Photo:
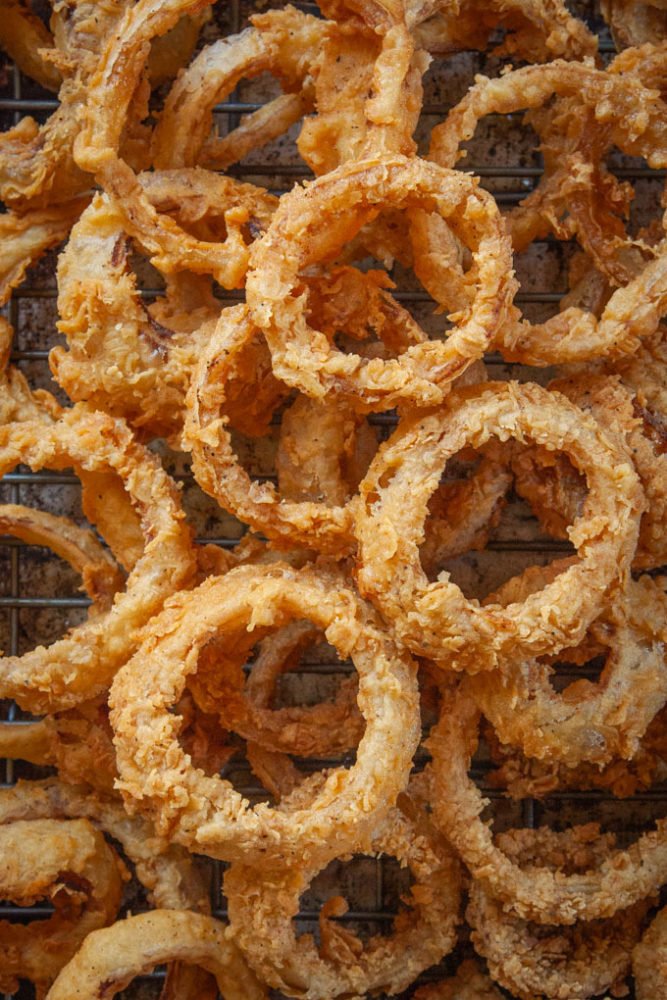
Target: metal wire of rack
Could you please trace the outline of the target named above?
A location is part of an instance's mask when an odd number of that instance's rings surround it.
[[[0,537],[0,559],[4,567],[0,614],[4,619],[0,646],[13,656],[21,652],[26,641],[47,640],[62,632],[63,621],[86,610],[87,599],[68,593],[61,597],[45,592],[38,578],[42,562],[37,561],[37,574],[29,570],[36,560],[34,549],[12,538]],[[664,810],[667,788],[661,787],[620,802],[596,793],[558,792],[542,802],[526,800],[518,807],[506,802],[498,792],[483,783],[487,762],[481,759],[473,769],[502,826],[586,821],[590,805],[595,802],[603,818],[629,834],[645,827]],[[51,267],[33,269],[9,304],[9,318],[17,334],[12,360],[47,384],[48,354],[52,339],[53,302],[57,294],[53,269],[54,255],[50,255]],[[505,578],[537,557],[548,561],[553,554],[567,550],[562,542],[542,536],[519,503],[515,505],[515,515],[489,546],[490,561],[481,566],[478,553],[468,558],[467,575],[488,591],[498,571]],[[366,858],[357,877],[347,877],[343,866],[324,885],[322,898],[341,885],[359,899],[342,919],[355,927],[386,928],[394,916],[405,881],[384,861]],[[516,303],[538,315],[556,308],[565,291],[564,278],[568,251],[554,239],[545,239],[535,251]],[[469,166],[495,194],[500,204],[511,205],[523,198],[542,174],[538,155],[532,163],[509,162],[496,165],[485,161],[484,150],[504,140],[491,129],[487,144]],[[3,479],[2,496],[11,503],[21,503],[26,493],[61,512],[58,490],[74,491],[77,479],[69,474],[35,473],[20,469]],[[234,172],[242,181],[269,178],[276,191],[308,176],[308,170],[287,158],[278,162],[257,160],[240,165]],[[23,79],[15,69],[0,99],[0,112],[16,121],[26,114],[49,114],[57,105],[56,100],[25,96]],[[448,64],[436,67],[427,91],[423,120],[442,118],[453,101],[430,99],[429,93],[447,91]],[[243,85],[216,109],[231,130],[242,115],[256,110],[263,103],[251,97],[245,100]],[[665,177],[639,163],[618,166],[617,175],[660,192]],[[240,533],[220,530],[207,512],[199,539],[233,547]],[[430,310],[431,300],[421,288],[398,286],[397,297],[412,310]],[[247,0],[230,0],[227,8],[230,33],[239,32],[252,8]],[[220,863],[212,862],[212,906],[216,916],[225,917]],[[318,892],[310,892],[298,919],[299,929],[316,929]],[[20,777],[35,777],[35,769],[6,759],[2,781],[9,786]],[[521,376],[520,366],[507,365],[497,354],[486,357],[492,377]],[[302,664],[301,675],[321,678],[340,671],[339,665],[314,661]],[[261,796],[261,789],[249,772],[237,774],[240,791],[252,801]],[[24,715],[12,704],[0,706],[2,720],[20,725]],[[467,54],[470,81],[484,66],[484,56]],[[47,310],[38,337],[28,325],[41,310]],[[48,914],[47,906],[24,911],[26,919]],[[0,906],[0,915],[21,916],[21,908]],[[393,425],[391,415],[375,418],[385,431]],[[149,299],[160,293],[159,288],[144,287],[141,292]],[[450,957],[441,968],[451,973],[457,961]],[[49,615],[43,634],[39,630],[41,613]],[[188,493],[193,481],[187,474],[181,475]],[[608,39],[600,46],[603,53],[614,51]],[[419,978],[419,982],[437,978],[437,970]],[[315,4],[303,3],[296,6],[315,13]],[[324,763],[312,760],[306,764],[314,768]],[[646,194],[647,203],[656,198],[655,192]],[[227,294],[225,298],[238,301],[239,295]],[[259,469],[259,477],[272,475]],[[19,1000],[30,995],[21,991]]]

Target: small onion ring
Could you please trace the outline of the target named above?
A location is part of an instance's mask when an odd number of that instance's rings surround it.
[[[419,736],[415,664],[404,654],[400,654],[364,604],[336,578],[278,563],[269,566],[237,567],[221,578],[210,578],[197,589],[171,598],[135,657],[116,675],[110,695],[121,788],[130,806],[152,814],[159,829],[166,830],[178,842],[225,860],[274,857],[322,862],[357,845],[389,810],[404,786]],[[195,769],[175,738],[180,719],[167,710],[178,698],[188,674],[195,672],[200,649],[217,636],[247,644],[249,628],[261,638],[263,630],[306,617],[314,623],[343,655],[351,655],[360,675],[358,702],[367,724],[352,769],[334,768],[308,807],[285,813],[261,803],[251,809],[228,782]]]
[[[567,399],[531,383],[490,383],[451,392],[442,409],[406,415],[388,442],[381,447],[360,487],[360,499],[356,507],[356,533],[359,544],[358,579],[361,592],[370,598],[392,622],[402,642],[418,655],[427,656],[442,666],[474,672],[492,668],[506,656],[550,654],[580,641],[599,608],[600,598],[609,587],[625,580],[634,551],[644,499],[634,470],[626,455],[619,452],[592,419],[587,419]],[[465,597],[459,587],[444,577],[429,583],[418,559],[429,495],[435,490],[447,459],[467,445],[480,447],[494,434],[502,440],[525,437],[565,451],[588,477],[589,493],[584,511],[569,533],[579,552],[579,561],[542,589],[518,604],[481,606]]]
[[[444,699],[439,720],[426,744],[432,755],[432,762],[428,767],[433,822],[455,847],[465,865],[491,896],[503,902],[505,912],[538,923],[571,925],[578,920],[590,920],[612,916],[656,891],[667,879],[667,820],[657,821],[655,830],[643,834],[628,849],[612,851],[595,869],[567,876],[543,866],[523,868],[508,858],[494,842],[491,831],[480,815],[487,803],[467,774],[478,740],[478,710],[460,688]]]
[[[45,897],[54,899],[56,913],[47,920],[32,921],[26,925],[3,920],[0,924],[0,990],[13,993],[18,987],[17,978],[27,978],[35,984],[38,996],[42,995],[88,934],[114,920],[121,904],[124,869],[115,853],[96,830],[84,819],[69,820],[38,819],[29,821],[19,820],[0,827],[0,898],[13,901],[25,906]]]
[[[125,988],[135,976],[150,972],[155,965],[175,961],[194,963],[212,973],[225,1000],[267,1000],[267,993],[248,968],[237,949],[227,938],[225,925],[209,916],[183,911],[162,909],[135,915],[89,935],[78,952],[62,970],[47,996],[47,1000],[110,1000]]]
[[[555,997],[586,998],[604,993],[623,981],[630,969],[633,948],[639,938],[641,922],[650,906],[649,900],[643,900],[605,920],[579,921],[571,927],[535,925],[503,912],[503,904],[490,897],[480,883],[473,880],[466,918],[472,929],[471,939],[477,953],[486,958],[492,978],[520,1000],[533,1000],[537,997]],[[517,831],[517,843],[513,843],[512,831],[499,835],[498,840],[506,854],[516,862],[522,853],[530,856],[525,863],[543,865],[549,861],[558,869],[564,856],[568,858],[568,870],[585,871],[592,862],[585,860],[591,846],[588,839],[597,835],[602,846],[608,841],[593,824],[560,833],[544,829]]]

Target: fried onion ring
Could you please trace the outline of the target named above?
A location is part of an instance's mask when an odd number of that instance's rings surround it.
[[[251,316],[264,333],[271,350],[275,375],[308,395],[321,399],[330,391],[349,397],[359,410],[386,409],[409,400],[423,404],[437,403],[443,399],[450,382],[481,356],[508,312],[515,288],[507,242],[495,204],[466,174],[443,171],[423,160],[395,155],[347,164],[284,196],[265,236],[253,245],[246,287],[246,296]],[[473,263],[468,276],[475,290],[468,310],[454,319],[459,323],[444,341],[426,341],[407,349],[397,360],[366,359],[335,349],[324,335],[307,324],[305,310],[307,299],[299,272],[336,255],[344,244],[384,207],[403,208],[413,206],[435,211],[451,225],[455,216],[457,231],[471,250]]]
[[[330,916],[342,916],[347,910],[347,902],[340,897],[330,898],[320,910],[321,944],[318,950],[309,934],[296,939],[292,922],[299,909],[299,899],[319,870],[316,865],[270,871],[270,877],[259,880],[252,870],[240,863],[232,865],[225,874],[224,887],[228,900],[231,934],[256,972],[271,986],[303,1000],[332,1000],[339,997],[357,997],[380,991],[392,994],[400,992],[424,969],[441,960],[450,951],[456,939],[460,885],[458,864],[447,847],[431,836],[425,814],[415,823],[395,807],[374,833],[369,849],[375,854],[391,856],[408,865],[415,879],[409,900],[410,910],[396,918],[391,936],[375,935],[365,945],[352,933],[330,922]]]
[[[625,581],[634,550],[644,499],[634,470],[626,455],[618,451],[593,420],[587,421],[570,402],[533,384],[489,383],[452,392],[440,410],[406,415],[388,442],[381,447],[361,485],[355,528],[359,544],[358,582],[363,595],[370,597],[393,623],[399,637],[418,655],[427,656],[443,666],[471,672],[492,668],[507,657],[552,653],[580,641],[599,610],[601,597],[609,587]],[[590,491],[582,515],[571,528],[570,539],[578,548],[579,560],[550,584],[516,604],[483,606],[467,599],[446,574],[430,584],[419,562],[419,546],[423,541],[428,499],[435,489],[448,458],[467,445],[481,446],[494,434],[503,440],[513,437],[543,442],[551,449],[562,449],[586,475]],[[410,503],[405,503],[405,486],[409,482]]]
[[[27,978],[34,983],[38,996],[43,995],[62,967],[72,956],[88,933],[113,922],[120,907],[124,869],[115,853],[85,819],[70,820],[38,819],[0,826],[0,897],[27,907],[44,896],[53,901],[57,912],[49,919],[31,922],[25,925],[4,920],[0,923],[0,990],[12,993],[18,989],[18,978]]]
[[[110,1000],[125,988],[135,976],[147,973],[161,963],[175,961],[194,963],[212,973],[225,1000],[266,1000],[267,993],[249,969],[238,950],[227,938],[225,925],[211,917],[189,912],[161,909],[129,917],[100,932],[91,933],[75,956],[63,969],[48,994],[47,1000],[70,1000],[75,995],[81,1000]]]
[[[137,656],[117,674],[110,696],[122,790],[130,807],[145,811],[177,841],[222,859],[248,861],[252,856],[324,861],[358,844],[389,810],[404,785],[419,735],[415,665],[397,650],[358,598],[333,577],[278,564],[233,569],[222,578],[210,578],[195,590],[171,599]],[[228,782],[194,769],[174,738],[180,720],[167,709],[176,701],[188,675],[195,671],[200,650],[215,637],[242,649],[262,637],[263,631],[307,616],[344,656],[350,655],[359,673],[359,707],[367,724],[352,769],[334,768],[307,806],[292,812],[272,809],[262,802],[252,809]],[[178,797],[173,795],[174,781],[179,785]]]
[[[176,489],[156,459],[135,442],[125,424],[78,406],[64,412],[55,424],[27,421],[0,428],[0,471],[4,474],[21,461],[34,469],[70,467],[119,475],[141,517],[145,545],[143,553],[127,580],[126,587],[108,611],[79,626],[47,649],[40,647],[22,656],[6,656],[0,660],[0,696],[14,698],[24,708],[37,712],[61,710],[95,695],[106,687],[117,668],[137,646],[136,630],[160,608],[166,596],[190,581],[195,569],[195,555],[190,543],[190,530],[184,523]]]

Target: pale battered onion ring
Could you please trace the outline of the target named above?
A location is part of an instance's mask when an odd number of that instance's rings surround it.
[[[609,654],[598,682],[579,679],[557,693],[549,679],[551,671],[546,664],[514,657],[507,660],[501,671],[484,672],[469,679],[473,697],[502,742],[514,744],[530,757],[562,762],[571,768],[586,760],[601,765],[615,757],[632,758],[637,751],[645,731],[667,698],[667,665],[664,651],[667,640],[667,597],[650,577],[644,576],[636,582],[630,579],[620,599],[604,608],[600,617],[591,625],[590,634]]]
[[[26,978],[34,982],[38,996],[43,994],[89,933],[112,922],[120,909],[124,869],[117,856],[104,839],[85,819],[68,820],[38,819],[27,821],[20,820],[0,827],[0,898],[27,906],[44,897],[54,902],[57,911],[47,920],[32,921],[26,925],[5,920],[0,922],[0,990],[11,993],[18,990],[18,978]]]
[[[643,900],[605,920],[580,921],[569,927],[532,924],[504,912],[502,904],[490,897],[478,881],[473,881],[466,918],[473,929],[471,937],[477,953],[485,957],[494,980],[521,1000],[533,1000],[537,997],[557,997],[586,998],[600,995],[622,983],[630,969],[633,948],[639,939],[641,922],[650,906],[649,900]],[[524,864],[551,865],[555,871],[566,869],[568,874],[584,871],[595,863],[595,837],[607,854],[614,839],[600,833],[595,823],[562,833],[545,829],[512,831],[499,835],[498,843],[509,857]]]
[[[239,34],[221,39],[203,49],[174,83],[166,99],[152,138],[153,163],[157,169],[200,166],[222,170],[242,158],[252,148],[282,133],[285,127],[284,108],[289,109],[287,126],[312,108],[312,83],[309,78],[321,56],[321,48],[333,27],[327,22],[289,6],[251,17],[252,26]],[[253,113],[247,121],[223,138],[211,135],[214,106],[226,98],[242,79],[252,78],[268,71],[278,77],[289,92],[278,98],[283,114],[276,115],[276,101],[270,102],[265,111]],[[263,128],[257,124],[267,118]]]
[[[175,961],[193,963],[213,974],[224,1000],[266,1000],[267,992],[250,970],[236,947],[227,938],[225,925],[209,916],[176,910],[161,909],[129,917],[100,932],[91,933],[76,954],[58,976],[47,996],[47,1000],[71,1000],[75,996],[80,1000],[110,1000],[125,988],[135,976],[148,973],[158,964]]]
[[[653,920],[634,950],[632,968],[634,980],[636,1000],[667,1000],[667,908],[662,908]]]
[[[635,547],[644,498],[631,463],[598,428],[565,398],[531,383],[489,383],[453,391],[439,410],[406,414],[390,439],[379,450],[360,489],[355,531],[359,543],[358,578],[360,588],[392,622],[401,641],[418,655],[426,656],[445,667],[473,672],[494,667],[505,658],[555,652],[580,641],[598,612],[604,592],[625,580]],[[465,446],[479,447],[491,437],[529,439],[565,452],[587,477],[589,493],[582,515],[569,531],[580,558],[549,585],[516,604],[479,607],[444,575],[430,584],[418,560],[429,496],[435,491],[447,460]]]
[[[273,357],[274,372],[283,381],[318,399],[332,391],[351,398],[358,409],[384,409],[409,401],[426,404],[441,402],[451,381],[482,355],[506,317],[515,288],[508,241],[495,202],[465,173],[445,171],[423,160],[395,155],[346,164],[306,186],[285,194],[265,236],[253,245],[245,292],[252,318],[264,332]],[[458,324],[443,342],[431,340],[412,346],[393,360],[367,359],[340,351],[306,321],[306,298],[301,271],[336,255],[344,244],[383,209],[415,206],[437,212],[470,248],[473,262],[469,274],[474,290],[469,308],[455,319]]]
[[[292,919],[298,914],[300,898],[323,865],[271,868],[265,879],[244,864],[233,864],[224,875],[224,888],[228,901],[231,934],[258,975],[271,986],[301,1000],[333,1000],[340,997],[359,997],[378,992],[394,995],[407,987],[420,972],[441,960],[455,944],[460,898],[460,868],[448,846],[433,836],[425,814],[415,807],[419,819],[414,822],[396,806],[373,833],[370,850],[373,854],[390,856],[409,866],[415,881],[408,901],[411,908],[395,919],[391,935],[375,934],[364,946],[357,936],[330,921],[330,916],[342,916],[349,908],[341,896],[329,898],[320,911],[321,946],[317,949],[311,935],[296,936]]]
[[[63,413],[56,423],[25,421],[0,428],[0,472],[5,473],[21,462],[36,470],[46,467],[57,469],[71,467],[89,472],[114,473],[120,477],[141,517],[145,546],[142,556],[130,574],[125,588],[108,611],[79,626],[47,649],[40,647],[21,656],[6,656],[0,659],[0,697],[13,697],[23,708],[38,712],[60,710],[103,691],[118,668],[136,648],[136,632],[161,606],[166,596],[189,583],[195,569],[195,555],[175,487],[160,465],[158,459],[135,442],[125,424],[79,405]]]
[[[277,564],[234,568],[222,578],[210,578],[195,590],[171,598],[135,657],[116,676],[110,694],[121,789],[130,807],[144,811],[176,841],[217,858],[248,861],[252,858],[300,858],[304,864],[324,861],[359,845],[389,810],[405,784],[419,735],[415,664],[404,654],[400,654],[364,604],[337,577]],[[195,769],[175,738],[180,719],[168,710],[176,702],[189,674],[195,672],[200,650],[215,638],[247,644],[249,628],[260,639],[265,631],[304,617],[312,621],[343,656],[350,655],[360,675],[358,703],[367,725],[351,769],[334,768],[307,806],[292,812],[273,809],[261,802],[252,809],[228,782]]]
[[[478,710],[460,689],[444,699],[439,720],[426,744],[432,755],[432,763],[428,765],[433,822],[454,846],[464,863],[490,896],[503,902],[505,912],[538,923],[571,925],[578,920],[590,920],[612,916],[656,891],[667,879],[667,821],[658,820],[655,830],[644,833],[629,848],[613,850],[599,865],[585,872],[568,875],[542,867],[522,867],[508,858],[494,842],[492,832],[480,815],[487,803],[467,774],[478,740]]]

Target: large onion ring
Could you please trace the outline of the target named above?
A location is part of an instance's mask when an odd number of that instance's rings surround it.
[[[225,860],[273,857],[323,861],[358,845],[389,809],[405,784],[419,733],[415,665],[397,650],[353,592],[329,576],[276,563],[272,566],[238,567],[221,578],[210,578],[194,591],[172,598],[156,621],[139,653],[116,675],[110,698],[112,724],[115,730],[121,789],[130,805],[153,816],[159,829],[167,830],[176,841]],[[249,642],[248,628],[260,639],[264,630],[306,617],[325,632],[327,639],[344,655],[351,655],[360,675],[358,703],[367,724],[352,769],[334,768],[309,805],[294,812],[281,812],[261,803],[251,809],[228,782],[194,769],[175,739],[179,720],[168,709],[178,698],[188,674],[196,670],[199,651],[217,635],[231,642]]]
[[[644,499],[634,470],[626,455],[618,452],[593,420],[587,420],[569,401],[534,384],[490,383],[453,391],[440,410],[407,415],[387,443],[381,447],[360,487],[360,499],[356,509],[356,532],[359,543],[358,581],[363,595],[370,597],[393,622],[400,639],[419,655],[427,656],[444,666],[475,672],[492,667],[508,656],[548,654],[580,641],[599,609],[600,599],[608,587],[625,580],[634,551]],[[543,442],[551,449],[562,449],[587,476],[589,493],[584,511],[569,533],[579,552],[579,561],[546,587],[519,604],[484,606],[465,598],[459,587],[443,577],[430,584],[418,560],[429,496],[434,492],[448,458],[465,446],[480,447],[494,434],[503,440],[512,437]]]
[[[246,285],[246,296],[252,318],[264,332],[272,354],[275,374],[287,383],[318,399],[330,391],[350,396],[356,408],[368,410],[386,409],[409,400],[426,405],[442,401],[450,382],[482,355],[495,333],[506,318],[515,288],[508,243],[495,203],[464,173],[444,171],[420,159],[393,155],[349,163],[284,196],[265,236],[253,245]],[[409,348],[395,360],[368,359],[336,350],[324,335],[308,325],[305,313],[307,301],[300,272],[333,256],[384,208],[414,207],[436,211],[450,225],[455,221],[456,231],[472,253],[475,290],[469,308],[445,341],[427,341]]]
[[[346,913],[347,903],[340,897],[330,898],[322,909],[320,917],[322,945],[318,950],[309,934],[296,939],[292,919],[298,913],[300,897],[318,872],[318,866],[270,870],[269,878],[258,878],[251,868],[233,864],[224,875],[224,887],[228,900],[231,934],[256,972],[271,986],[303,1000],[332,1000],[339,997],[359,997],[381,991],[393,995],[408,986],[420,972],[441,960],[451,949],[456,939],[460,888],[459,868],[453,854],[432,833],[425,815],[415,805],[415,822],[396,807],[375,830],[370,847],[373,853],[391,856],[408,865],[415,879],[410,910],[396,919],[391,936],[375,935],[363,946],[356,936],[331,924],[328,918]]]

